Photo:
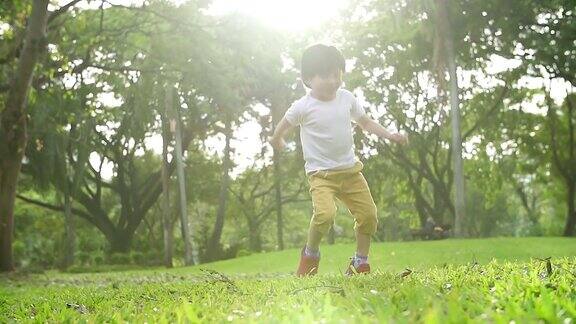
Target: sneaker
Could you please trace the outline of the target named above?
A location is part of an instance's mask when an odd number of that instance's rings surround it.
[[[357,267],[354,266],[354,260],[353,257],[346,271],[346,276],[350,276],[358,274],[366,274],[370,273],[370,264],[366,263],[361,264]]]
[[[321,257],[307,256],[305,253],[305,246],[301,252],[300,262],[296,273],[297,277],[312,276],[317,274],[320,258]]]

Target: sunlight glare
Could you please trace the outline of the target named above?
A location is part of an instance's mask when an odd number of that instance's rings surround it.
[[[340,11],[345,8],[349,0],[215,0],[208,11],[209,14],[219,15],[233,12],[237,12],[250,15],[262,21],[269,26],[282,30],[294,32],[316,27],[332,18],[336,17]]]

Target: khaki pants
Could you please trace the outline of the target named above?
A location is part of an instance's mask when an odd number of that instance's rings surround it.
[[[363,165],[361,162],[357,162],[355,166],[347,169],[340,170],[316,171],[308,176],[313,206],[313,215],[311,220],[310,227],[321,234],[326,234],[333,224],[336,213],[335,197],[344,203],[352,215],[355,219],[355,231],[362,234],[373,235],[376,231],[378,221],[377,218],[377,209],[372,197],[366,180],[361,172]]]

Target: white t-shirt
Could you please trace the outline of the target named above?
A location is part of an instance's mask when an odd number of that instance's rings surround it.
[[[322,170],[329,170],[342,169],[354,166],[357,160],[355,156],[351,121],[357,122],[365,113],[355,96],[349,91],[344,89],[338,89],[334,99],[330,101],[321,101],[308,94],[295,101],[285,113],[286,120],[294,126],[300,126],[300,136],[302,144],[306,173]]]

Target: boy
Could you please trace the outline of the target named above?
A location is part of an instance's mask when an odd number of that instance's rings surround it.
[[[336,209],[334,198],[337,198],[345,204],[355,219],[355,229],[357,244],[356,253],[346,271],[347,275],[370,272],[368,258],[371,236],[376,232],[377,222],[377,211],[367,183],[361,172],[363,165],[355,158],[351,122],[356,122],[363,130],[398,143],[407,143],[407,138],[403,135],[390,133],[377,122],[368,117],[352,93],[340,88],[345,67],[344,57],[335,47],[318,44],[307,48],[303,54],[301,65],[302,80],[311,91],[291,105],[277,126],[270,142],[277,149],[283,149],[285,145],[283,138],[288,131],[296,126],[300,126],[300,135],[313,205],[313,214],[310,224],[307,242],[301,253],[297,276],[316,275],[320,259],[319,245],[322,237],[327,233],[334,220]]]

